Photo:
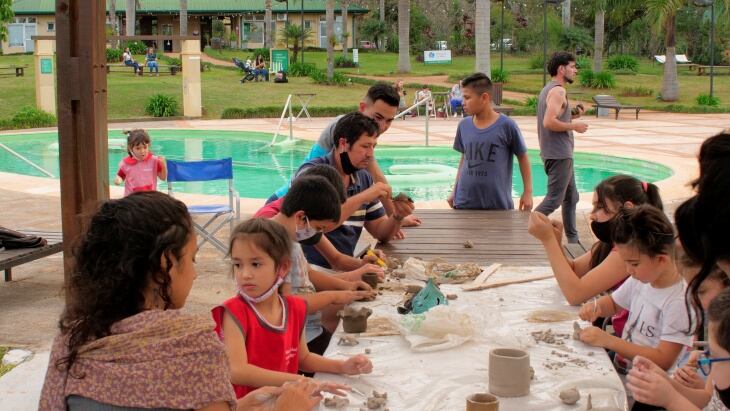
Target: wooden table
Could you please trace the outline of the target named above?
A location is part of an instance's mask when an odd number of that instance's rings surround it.
[[[61,232],[34,231],[22,230],[20,231],[25,234],[39,236],[47,239],[47,244],[41,247],[13,249],[9,250],[0,247],[0,271],[5,271],[5,282],[12,281],[12,268],[16,266],[42,258],[63,251],[63,244]]]
[[[422,226],[405,228],[406,238],[378,246],[387,254],[395,256],[403,261],[409,257],[419,257],[427,260],[440,256],[450,262],[474,262],[480,264],[502,263],[506,265],[520,265],[543,266],[548,264],[542,244],[527,232],[527,226],[529,213],[512,210],[504,211],[468,210],[416,210],[416,214],[423,222]],[[465,248],[463,244],[468,239],[474,244],[474,248]]]

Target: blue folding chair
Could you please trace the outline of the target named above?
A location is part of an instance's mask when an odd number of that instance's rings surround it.
[[[224,225],[228,224],[232,233],[235,224],[240,218],[240,198],[233,186],[232,158],[226,158],[218,160],[192,161],[190,162],[167,160],[168,174],[167,178],[169,195],[173,196],[173,182],[194,182],[220,180],[228,180],[228,204],[204,205],[188,205],[188,210],[192,216],[201,215],[207,215],[211,217],[202,225],[193,221],[193,225],[200,236],[198,247],[202,246],[205,242],[209,242],[224,254],[228,253],[228,246],[214,236]]]

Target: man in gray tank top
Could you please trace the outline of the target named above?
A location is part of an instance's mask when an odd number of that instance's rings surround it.
[[[552,55],[547,67],[552,79],[543,89],[539,96],[537,110],[537,125],[540,153],[548,179],[547,195],[534,211],[549,215],[562,205],[562,219],[568,242],[577,244],[578,236],[576,225],[576,205],[579,199],[575,182],[573,158],[574,143],[573,132],[584,133],[588,127],[584,122],[571,122],[585,112],[583,106],[579,105],[571,111],[564,85],[573,83],[577,73],[575,56],[567,52],[557,52]]]

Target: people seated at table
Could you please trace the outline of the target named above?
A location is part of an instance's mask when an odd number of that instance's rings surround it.
[[[288,411],[300,406],[308,409],[319,403],[318,385],[302,383],[283,388],[264,388],[237,402],[230,384],[230,375],[225,352],[215,333],[212,321],[182,311],[195,278],[196,235],[185,204],[164,194],[153,191],[136,193],[120,199],[104,202],[93,215],[75,248],[73,267],[66,289],[69,296],[59,323],[60,333],[54,340],[38,408],[43,411],[60,410],[102,410],[180,409],[220,411],[241,411],[258,409],[271,399],[275,399],[277,411]]]
[[[378,126],[378,135],[385,133],[389,128],[397,113],[400,98],[396,90],[392,85],[385,83],[377,83],[369,88],[363,99],[359,104],[359,111],[376,122]],[[335,148],[336,142],[333,132],[338,122],[345,116],[340,115],[327,125],[316,142],[310,150],[304,161],[309,161],[315,158],[326,156]],[[373,155],[366,169],[377,183],[389,184],[376,159]],[[268,203],[285,195],[291,183],[287,183],[278,189],[267,201]],[[418,226],[422,222],[414,215],[409,215],[403,222],[403,227]],[[393,213],[393,207],[389,198],[380,198],[388,216]],[[357,268],[357,266],[347,265],[333,267],[342,270],[349,270]],[[397,236],[401,238],[405,235],[400,231]],[[343,211],[343,215],[348,214]]]
[[[257,82],[259,80],[259,76],[263,77],[265,81],[269,82],[269,72],[266,67],[266,63],[262,54],[258,54],[255,59],[254,68]]]
[[[320,355],[324,353],[338,320],[335,313],[345,305],[354,301],[374,297],[374,292],[368,284],[362,281],[362,275],[370,270],[373,266],[368,264],[352,272],[342,273],[337,276],[326,274],[309,265],[302,250],[302,245],[313,245],[319,242],[323,234],[337,227],[340,222],[340,207],[344,199],[337,193],[332,185],[322,176],[306,173],[295,179],[290,190],[284,198],[281,211],[270,218],[285,228],[291,240],[292,247],[290,251],[292,264],[281,289],[283,295],[295,295],[307,301],[306,340],[310,351]],[[322,328],[324,323],[335,324],[327,329]],[[345,279],[352,276],[352,281]],[[323,315],[327,317],[323,322]]]
[[[462,84],[461,80],[452,87],[449,93],[449,103],[451,107],[451,112],[453,113],[453,117],[457,117],[457,115],[463,115],[463,103]]]
[[[512,197],[512,181],[513,157],[517,157],[524,187],[518,209],[528,211],[532,209],[532,181],[530,161],[525,143],[519,128],[515,122],[507,116],[496,112],[492,107],[492,83],[484,73],[474,73],[463,80],[463,91],[466,110],[470,115],[459,122],[453,148],[461,154],[454,187],[446,202],[453,208],[493,210],[515,209]]]
[[[280,386],[289,381],[295,381],[303,377],[296,372],[323,372],[352,375],[370,373],[373,365],[365,355],[359,354],[344,360],[325,358],[308,350],[304,329],[307,312],[307,302],[296,296],[282,296],[279,290],[292,266],[292,242],[286,228],[277,222],[261,218],[253,218],[238,225],[232,232],[229,252],[234,276],[238,288],[237,294],[212,310],[217,332],[224,344],[231,372],[230,378],[239,399],[260,386]],[[336,394],[349,387],[338,384],[332,384],[322,388]]]
[[[157,54],[154,52],[154,48],[150,47],[147,52],[145,59],[146,65],[148,68],[151,76],[154,70],[156,76],[159,76],[159,67],[157,58]]]
[[[130,50],[131,49],[127,47],[124,51],[122,61],[123,59],[123,62],[126,66],[133,67],[134,71],[135,74],[142,75],[142,68],[134,59]]]

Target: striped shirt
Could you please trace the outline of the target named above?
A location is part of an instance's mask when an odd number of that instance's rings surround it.
[[[352,256],[356,245],[366,221],[373,221],[385,215],[385,211],[379,199],[372,202],[362,204],[341,226],[325,235],[338,251],[344,254]],[[373,185],[373,178],[367,170],[361,169],[350,175],[350,182],[346,190],[348,198],[368,189]],[[313,246],[302,246],[309,263],[327,268],[331,268],[328,262]],[[324,164],[335,167],[334,154],[333,151],[325,156],[312,159],[304,163],[297,172],[297,176],[304,170],[315,165]]]

